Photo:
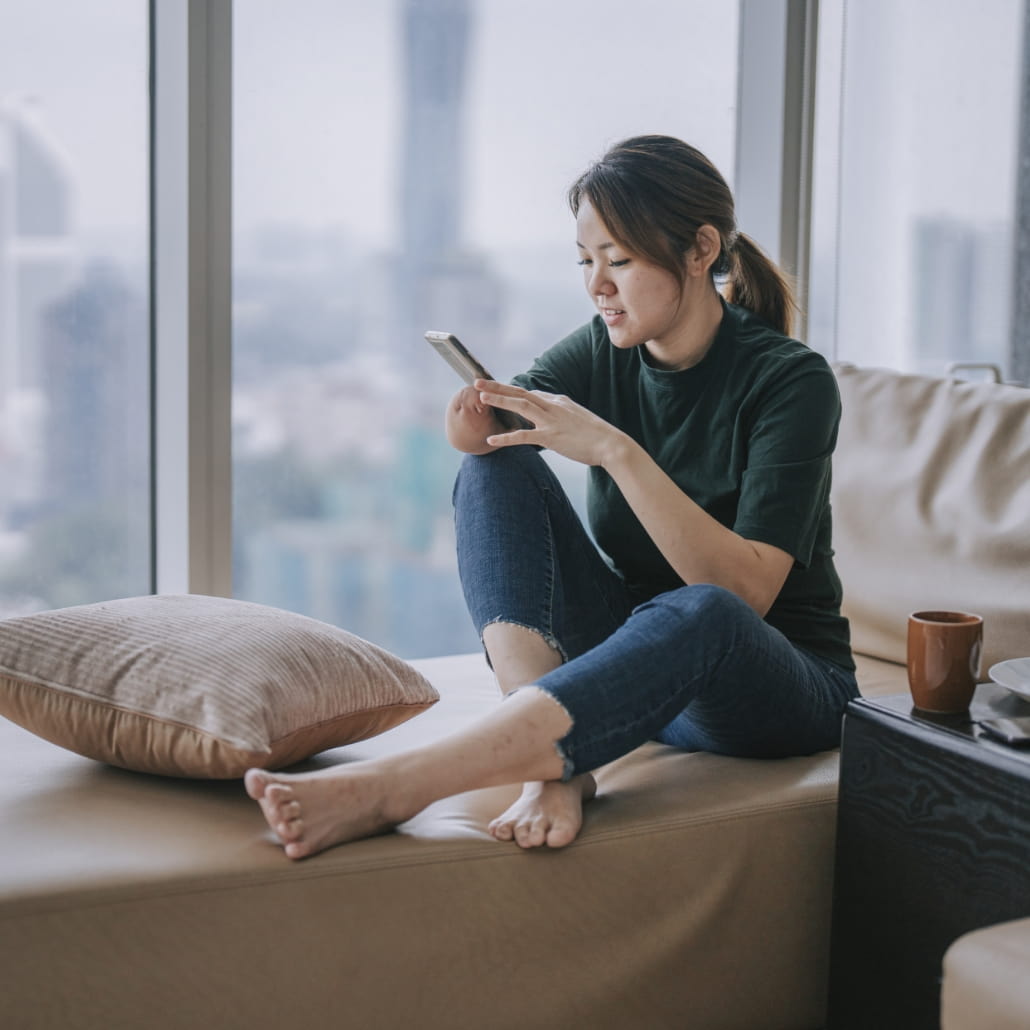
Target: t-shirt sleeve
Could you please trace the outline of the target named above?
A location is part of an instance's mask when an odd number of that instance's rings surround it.
[[[793,361],[789,370],[764,388],[755,403],[751,418],[747,462],[744,470],[734,530],[743,537],[773,545],[792,555],[798,564],[808,567],[822,518],[829,502],[832,454],[835,447],[841,407],[835,377],[826,362],[814,351]]]
[[[589,401],[594,346],[592,326],[588,323],[553,346],[536,359],[530,369],[512,379],[513,384],[529,390],[538,390],[567,396],[577,403],[587,406]]]

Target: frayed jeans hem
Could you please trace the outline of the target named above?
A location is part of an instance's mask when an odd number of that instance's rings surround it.
[[[493,669],[483,636],[484,631],[488,626],[501,624],[513,626],[531,631],[541,637],[547,645],[558,654],[563,665],[569,661],[569,656],[559,640],[552,634],[546,633],[536,626],[501,616],[497,616],[485,622],[480,633],[480,642],[489,667]]]
[[[536,689],[550,698],[554,703],[560,707],[572,723],[566,736],[554,742],[555,751],[562,764],[561,782],[568,782],[576,776],[575,762],[567,752],[564,743],[569,740],[575,726],[574,718],[565,705],[555,694],[537,684],[533,683],[518,687],[505,695],[505,700],[525,689]]]

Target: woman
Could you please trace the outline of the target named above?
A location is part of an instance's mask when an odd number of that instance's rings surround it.
[[[507,701],[459,734],[400,755],[294,776],[249,771],[246,785],[292,859],[394,826],[442,797],[480,787],[522,782],[522,796],[489,827],[494,836],[526,847],[566,845],[581,829],[583,803],[595,793],[592,771],[652,738],[682,748],[759,758],[803,754],[837,746],[842,711],[857,689],[830,542],[830,464],[840,410],[835,381],[823,358],[789,337],[793,300],[781,273],[735,225],[732,197],[722,177],[698,150],[670,137],[644,136],[615,145],[569,191],[586,289],[599,312],[591,322],[544,354],[511,385],[482,380],[458,393],[447,410],[447,435],[453,445],[467,454],[454,491],[459,565],[468,606]],[[589,515],[600,556],[542,457],[540,446],[590,466]],[[493,409],[515,412],[532,426],[505,432]],[[727,277],[726,300],[716,287],[716,277]]]

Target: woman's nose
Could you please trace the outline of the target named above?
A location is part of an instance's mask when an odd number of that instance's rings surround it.
[[[596,266],[592,269],[588,284],[588,292],[594,296],[609,295],[612,289],[612,284],[607,274],[607,270],[602,267]]]

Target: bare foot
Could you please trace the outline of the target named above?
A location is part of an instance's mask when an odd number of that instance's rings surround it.
[[[386,832],[406,817],[387,813],[385,782],[370,763],[360,763],[301,774],[280,774],[258,769],[248,770],[244,781],[248,795],[259,803],[268,824],[283,844],[286,855],[292,859],[304,858],[337,844]]]
[[[518,800],[489,824],[489,831],[497,840],[514,841],[522,848],[546,846],[554,848],[562,847],[572,842],[578,834],[583,822],[582,810],[584,803],[592,798],[596,791],[596,782],[589,772],[567,782],[555,781],[526,783]]]

